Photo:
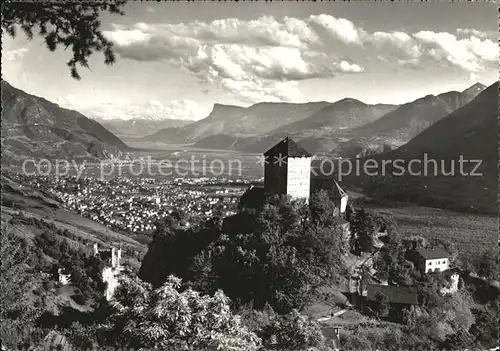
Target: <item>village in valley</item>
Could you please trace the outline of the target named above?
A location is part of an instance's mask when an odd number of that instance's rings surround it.
[[[137,235],[147,235],[153,232],[157,221],[169,215],[177,209],[181,209],[189,216],[198,216],[202,218],[208,218],[214,214],[218,214],[226,216],[236,212],[238,202],[238,198],[251,181],[243,179],[230,179],[223,177],[203,178],[184,178],[164,179],[133,177],[117,177],[106,180],[89,177],[64,176],[60,177],[55,174],[49,174],[45,176],[35,175],[27,175],[20,173],[9,173],[13,178],[28,183],[36,189],[45,192],[62,203],[64,207],[94,221],[101,223],[112,229]]]

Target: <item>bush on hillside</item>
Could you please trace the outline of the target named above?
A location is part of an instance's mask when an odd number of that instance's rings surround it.
[[[373,252],[374,237],[378,229],[376,218],[373,214],[369,212],[362,208],[353,214],[350,219],[350,224],[352,233],[356,236],[356,240],[355,245],[357,253],[362,252]]]
[[[18,237],[14,234],[10,225],[3,225],[0,232],[1,236],[0,255],[1,259],[0,290],[0,337],[2,345],[14,349],[23,349],[28,347],[39,340],[41,336],[41,332],[36,325],[36,321],[41,314],[42,310],[32,305],[28,298],[27,293],[29,292],[31,283],[36,276],[30,268],[28,264],[30,252],[28,247],[24,244],[22,239]]]
[[[325,337],[322,333],[318,324],[307,317],[299,314],[295,309],[290,314],[281,316],[277,315],[272,318],[271,322],[263,327],[259,334],[264,341],[264,349],[269,351],[274,350],[308,350],[312,348],[326,351],[331,350]]]
[[[133,276],[124,276],[121,280],[115,296],[117,302],[110,316],[100,328],[100,332],[103,337],[104,346],[135,348],[158,348],[166,350],[207,350],[226,349],[246,351],[258,350],[261,345],[260,339],[242,324],[240,318],[231,312],[228,298],[220,291],[211,296],[201,294],[190,289],[182,290],[181,280],[172,276],[160,287],[154,290],[150,285],[141,281]]]

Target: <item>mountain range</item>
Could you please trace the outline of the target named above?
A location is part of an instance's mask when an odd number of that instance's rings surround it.
[[[497,183],[496,168],[498,157],[496,147],[497,143],[498,81],[483,91],[469,103],[459,108],[422,131],[406,144],[390,152],[365,158],[361,162],[370,159],[377,160],[379,165],[385,160],[401,160],[406,166],[413,160],[421,160],[413,162],[412,169],[413,175],[406,171],[401,177],[393,174],[393,163],[389,164],[385,176],[355,175],[346,178],[345,181],[352,186],[358,186],[372,195],[404,201],[416,202],[426,205],[460,210],[496,213],[496,197]],[[468,162],[463,162],[462,171],[459,163],[461,158]],[[428,161],[426,168],[424,154],[427,159],[437,161]]]
[[[96,117],[92,118],[124,141],[134,141],[139,138],[153,134],[159,130],[174,127],[180,127],[190,123],[193,121],[178,119],[160,119],[136,118],[128,120],[125,120],[117,118],[100,118]]]
[[[394,149],[408,142],[418,134],[452,112],[467,104],[486,88],[483,84],[477,84],[461,92],[452,91],[437,95],[428,95],[424,97],[403,105],[385,115],[381,118],[349,131],[340,136],[347,140],[339,143],[338,152],[345,157],[352,157],[369,153],[377,153],[381,148],[390,149]]]
[[[209,116],[201,120],[194,122],[182,127],[163,129],[152,135],[142,138],[142,141],[151,141],[177,144],[193,143],[207,137],[222,134],[230,135],[232,137],[244,137],[260,135],[267,133],[279,127],[302,119],[316,112],[329,104],[328,102],[313,102],[301,104],[289,103],[269,103],[265,102],[256,104],[249,107],[245,107],[215,104]]]
[[[97,122],[86,117],[77,111],[65,109],[40,97],[34,96],[13,87],[2,79],[1,83],[2,103],[1,122],[2,164],[21,164],[23,160],[30,158],[90,160],[118,157],[130,149],[125,143]]]
[[[469,211],[492,212],[495,201],[497,154],[493,147],[496,142],[496,121],[498,102],[497,82],[486,89],[479,83],[461,92],[454,91],[436,95],[429,95],[404,105],[370,105],[354,99],[344,99],[334,103],[316,102],[301,104],[275,103],[262,103],[247,107],[217,105],[206,119],[180,126],[169,127],[143,139],[159,140],[165,142],[190,143],[204,148],[230,149],[261,153],[288,134],[311,153],[323,153],[332,157],[358,157],[362,160],[402,160],[407,163],[414,159],[422,159],[424,154],[445,164],[446,171],[462,157],[467,160],[481,160],[480,167],[474,171],[480,176],[458,174],[447,176],[440,173],[436,176],[391,176],[389,168],[387,177],[367,176],[349,177],[345,180],[348,186],[359,187],[371,195]],[[2,165],[19,164],[27,158],[91,160],[119,157],[133,150],[104,126],[76,111],[65,109],[42,98],[28,94],[1,81],[2,107],[1,121]],[[123,121],[122,128],[129,122],[130,131],[137,133],[137,121]],[[470,173],[476,164],[469,162],[463,171]],[[175,120],[163,122],[167,124],[185,123]]]
[[[323,102],[300,104],[274,103],[261,103],[246,108],[216,104],[209,116],[202,120],[179,127],[163,129],[154,134],[140,139],[144,141],[162,142],[169,144],[191,144],[198,148],[232,150],[261,153],[287,135],[291,136],[314,154],[345,157],[354,157],[383,152],[397,148],[410,140],[419,133],[447,115],[468,103],[484,89],[484,85],[478,83],[461,92],[452,91],[436,95],[428,95],[406,104],[400,105],[379,104],[370,105],[355,99],[347,98],[333,103]]]

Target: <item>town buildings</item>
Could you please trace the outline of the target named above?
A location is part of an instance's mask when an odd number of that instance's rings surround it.
[[[202,178],[158,179],[137,177],[133,178],[121,177],[105,180],[89,177],[80,178],[68,176],[60,177],[14,173],[9,175],[16,179],[29,184],[35,188],[52,196],[61,202],[64,208],[77,213],[87,218],[105,225],[115,231],[141,235],[150,235],[156,228],[156,222],[168,216],[175,210],[181,208],[186,215],[208,218],[217,213],[226,216],[236,213],[239,199],[245,188],[251,183],[248,179],[219,177],[211,178]]]

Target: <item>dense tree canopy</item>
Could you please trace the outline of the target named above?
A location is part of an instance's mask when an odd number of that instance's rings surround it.
[[[498,265],[497,261],[498,253],[490,250],[484,252],[481,256],[476,259],[474,263],[475,268],[478,275],[485,278],[489,280],[498,280]]]
[[[498,301],[497,299],[488,304],[486,309],[478,309],[473,311],[475,319],[474,323],[471,327],[469,331],[483,347],[485,349],[489,349],[493,348],[498,345],[499,330],[498,329]]]
[[[27,293],[30,289],[34,274],[29,268],[28,262],[29,258],[29,251],[27,245],[18,237],[13,233],[12,228],[8,225],[2,225],[1,232],[1,238],[0,255],[1,259],[0,290],[0,337],[3,345],[13,348],[21,348],[29,346],[36,338],[37,329],[35,323],[42,311],[30,304],[27,300]]]
[[[295,310],[286,315],[275,315],[268,324],[261,328],[259,335],[263,338],[265,351],[278,350],[288,351],[297,350],[310,350],[313,348],[316,350],[331,350],[325,337],[322,333],[318,324]]]
[[[123,276],[115,296],[117,301],[113,311],[107,320],[101,327],[101,332],[106,345],[115,347],[140,348],[157,348],[165,350],[236,350],[246,351],[259,350],[261,343],[260,339],[243,325],[239,317],[233,314],[230,309],[229,300],[220,290],[212,296],[204,295],[190,289],[182,290],[180,279],[171,276],[162,286],[154,290],[149,285],[132,276]]]
[[[15,37],[18,26],[30,40],[36,33],[43,37],[46,45],[50,51],[55,51],[60,45],[65,49],[71,47],[73,54],[72,58],[67,62],[72,78],[81,79],[77,69],[77,64],[88,69],[89,65],[88,59],[95,52],[104,52],[105,64],[113,64],[115,60],[115,55],[112,49],[112,43],[102,34],[99,16],[101,12],[108,12],[114,14],[124,14],[122,10],[125,1],[121,0],[109,2],[71,2],[54,0],[43,2],[27,2],[7,1],[2,3],[2,30],[9,35]]]
[[[377,229],[377,223],[373,214],[369,212],[362,208],[354,213],[351,217],[350,221],[351,227],[351,231],[355,234],[357,239],[356,246],[357,249],[364,252],[370,252],[373,250],[374,238],[375,233]]]
[[[241,215],[242,219],[246,223],[223,233],[217,223],[210,221],[188,228],[169,225],[158,230],[143,263],[140,276],[158,287],[170,273],[179,276],[193,289],[212,294],[220,287],[238,307],[251,302],[255,308],[263,308],[267,302],[279,313],[286,313],[303,307],[314,298],[317,288],[338,278],[344,271],[342,256],[344,236],[333,215],[334,203],[322,193],[312,197],[309,206],[302,202],[281,201],[275,198],[269,199],[259,214],[251,219]],[[158,274],[152,272],[153,265]]]

